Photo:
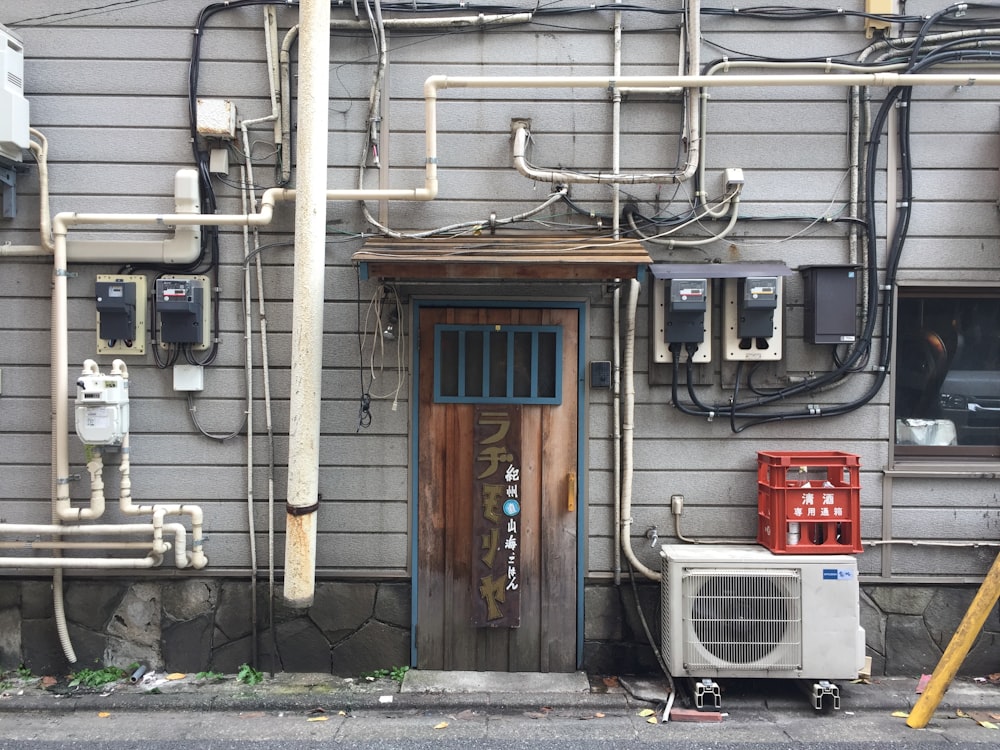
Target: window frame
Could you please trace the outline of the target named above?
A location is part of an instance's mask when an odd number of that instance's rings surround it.
[[[996,445],[915,446],[897,444],[896,439],[898,361],[900,334],[900,299],[926,297],[953,298],[968,298],[995,297],[1000,305],[1000,281],[907,279],[897,281],[893,295],[893,332],[890,386],[888,397],[889,415],[889,466],[894,470],[908,470],[931,473],[982,471],[995,472],[1000,469],[1000,439]]]
[[[434,327],[433,399],[435,403],[453,403],[470,404],[479,403],[545,405],[558,405],[562,403],[563,330],[561,325],[527,324],[459,324],[437,323]],[[465,363],[461,359],[465,351],[465,335],[470,332],[481,333],[483,341],[481,369],[483,374],[482,394],[466,395]],[[455,332],[459,335],[458,358],[458,371],[456,375],[457,395],[442,394],[442,334]],[[491,395],[492,384],[490,336],[501,333],[507,335],[505,369],[506,395]],[[531,334],[530,359],[529,395],[516,395],[515,358],[515,340],[518,334]],[[542,334],[554,336],[553,349],[553,396],[538,395],[541,372],[539,366],[539,338]]]

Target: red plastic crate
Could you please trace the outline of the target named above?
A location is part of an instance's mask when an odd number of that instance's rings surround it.
[[[857,455],[841,452],[809,451],[770,452],[760,451],[758,455],[758,543],[779,554],[852,554],[862,552],[860,533],[860,461]]]

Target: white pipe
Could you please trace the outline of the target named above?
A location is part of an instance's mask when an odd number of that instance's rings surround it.
[[[203,548],[203,512],[200,506],[192,504],[161,504],[135,505],[132,501],[130,471],[130,437],[127,433],[123,439],[121,447],[119,505],[121,512],[128,516],[152,514],[154,539],[159,528],[170,530],[175,533],[176,541],[174,548],[176,564],[178,568],[192,567],[199,570],[205,567],[208,561]],[[191,520],[192,551],[189,555],[186,550],[185,527],[181,523],[163,524],[163,515],[188,515]]]
[[[173,237],[162,240],[68,240],[66,246],[67,257],[69,261],[88,263],[126,263],[141,262],[165,264],[186,264],[195,261],[200,253],[201,229],[198,224],[177,227]],[[0,256],[25,257],[51,255],[55,249],[51,237],[51,223],[48,206],[49,202],[46,153],[47,147],[42,146],[38,158],[40,181],[40,232],[44,243],[40,245],[15,245],[7,244],[0,246]],[[180,169],[174,177],[175,212],[179,214],[200,214],[200,196],[197,171],[193,169]],[[37,131],[33,131],[39,138],[45,138]]]
[[[0,549],[23,549],[27,550],[36,549],[83,549],[90,550],[95,549],[99,550],[118,549],[137,549],[150,550],[152,546],[151,542],[136,541],[132,542],[115,542],[109,541],[87,542],[53,541],[42,541],[37,540],[9,541],[0,541]]]
[[[325,265],[326,211],[324,193],[327,177],[327,162],[330,38],[330,3],[326,0],[304,0],[301,5],[299,128],[297,156],[299,198],[296,203],[289,439],[284,599],[291,607],[302,608],[311,606],[314,598],[317,520],[319,501],[318,483]]]
[[[103,474],[103,455],[99,447],[86,444],[87,468],[90,475],[91,490],[90,505],[86,508],[79,508],[71,507],[70,497],[58,498],[54,506],[56,518],[61,521],[93,520],[102,516],[105,510],[105,504]],[[96,375],[100,374],[99,366],[94,359],[86,359],[82,367],[82,375]]]
[[[68,459],[64,462],[58,460],[67,453],[66,419],[68,347],[66,270],[65,255],[59,251],[53,241],[53,301],[50,312],[50,392],[52,401],[50,487],[52,493],[51,516],[54,525],[59,523],[57,509],[61,493],[58,488],[65,486],[65,496],[68,501]],[[62,650],[69,663],[76,663],[77,657],[69,635],[64,603],[63,569],[57,566],[53,572],[53,619]],[[46,195],[41,202],[45,209],[42,220],[43,241],[50,242],[49,212],[47,206],[48,200]],[[42,140],[40,163],[46,163],[44,135],[39,134]],[[55,557],[61,557],[61,551],[55,551]],[[61,277],[61,282],[55,281]]]
[[[40,216],[39,221],[40,225],[39,230],[42,248],[46,254],[51,254],[54,249],[51,231],[51,219],[49,185],[47,154],[48,150],[47,139],[42,132],[31,127],[30,132],[34,140],[29,143],[30,149],[35,157],[38,168],[39,182],[39,210]]]
[[[141,543],[141,548],[151,549],[150,556],[141,560],[113,558],[62,558],[58,557],[18,558],[0,558],[0,567],[32,567],[61,569],[66,567],[83,568],[91,567],[95,568],[120,567],[124,568],[151,567],[161,564],[163,555],[173,547],[178,568],[187,567],[185,536],[187,531],[181,523],[162,524],[162,511],[154,514],[153,523],[144,524],[93,524],[83,525],[41,524],[0,524],[0,534],[51,534],[58,538],[53,543],[55,549],[63,549],[58,537],[68,535],[98,536],[103,535],[116,536],[130,534],[152,534],[152,543]],[[164,542],[161,537],[164,530],[174,533],[175,545]],[[106,546],[112,548],[129,543],[112,543]]]
[[[264,33],[268,75],[268,79],[272,111],[269,117],[261,118],[262,121],[274,121],[273,133],[276,144],[280,142],[282,130],[280,96],[280,66],[278,55],[279,50],[277,17],[275,7],[267,4],[264,8]]]
[[[603,76],[507,76],[459,76],[433,75],[424,81],[425,94],[435,96],[439,90],[459,88],[498,88],[502,89],[525,88],[606,88],[617,86],[645,89],[667,86],[679,86],[685,88],[714,87],[733,87],[738,88],[756,86],[782,87],[827,85],[834,86],[868,85],[883,87],[935,85],[945,86],[1000,85],[1000,74],[970,73],[920,73],[872,72],[867,73],[810,75],[806,74],[744,75],[709,76],[705,75],[643,76],[624,76],[616,80]]]
[[[151,534],[153,542],[143,544],[157,555],[161,556],[173,547],[178,568],[185,568],[190,564],[186,551],[186,529],[182,523],[163,523],[163,516],[167,513],[173,512],[170,506],[149,506],[155,508],[152,512],[152,523],[63,525],[58,523],[48,524],[24,524],[0,523],[0,534],[49,534],[57,536],[66,535],[102,535]],[[162,541],[162,534],[164,530],[174,535],[175,541],[173,545]]]
[[[0,568],[61,569],[71,568],[76,569],[147,569],[157,567],[163,560],[155,555],[151,554],[143,559],[117,558],[73,558],[51,557],[0,557]]]
[[[625,387],[623,425],[623,473],[621,508],[621,539],[622,547],[627,559],[638,573],[657,581],[661,574],[648,568],[638,560],[632,547],[631,532],[632,520],[631,516],[633,469],[634,452],[633,447],[635,402],[634,371],[636,320],[636,313],[640,285],[637,279],[631,279],[626,314],[627,326],[624,355],[624,379]]]
[[[519,173],[528,178],[539,182],[585,184],[629,185],[642,184],[667,184],[682,181],[677,172],[662,173],[621,173],[615,165],[610,172],[598,172],[592,173],[569,170],[557,170],[535,167],[526,160],[526,153],[529,136],[526,123],[517,121],[514,125],[512,152],[513,165]],[[617,121],[613,125],[613,159],[618,152]],[[615,95],[620,105],[620,97]]]
[[[282,40],[279,52],[279,73],[280,133],[276,127],[276,141],[282,156],[282,184],[287,183],[291,176],[291,159],[290,154],[291,132],[291,51],[300,31],[300,23],[288,29]],[[478,14],[474,16],[450,17],[382,19],[382,26],[387,29],[418,30],[425,29],[515,25],[532,22],[532,12],[496,15]],[[331,20],[330,27],[336,30],[368,30],[371,24],[364,20]]]

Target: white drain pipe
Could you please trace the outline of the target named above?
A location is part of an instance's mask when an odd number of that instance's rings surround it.
[[[326,0],[304,0],[300,7],[300,30],[299,134],[297,160],[299,166],[295,218],[292,344],[284,599],[290,606],[300,608],[311,606],[314,598],[317,516],[319,504],[318,481],[325,267],[327,158],[330,40],[330,3]]]

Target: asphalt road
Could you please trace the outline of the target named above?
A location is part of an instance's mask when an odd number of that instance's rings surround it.
[[[818,750],[940,748],[977,750],[1000,743],[1000,731],[987,729],[964,717],[936,716],[926,730],[908,729],[904,720],[885,711],[817,712],[805,705],[801,711],[749,711],[726,714],[721,723],[688,723],[652,724],[633,707],[607,713],[571,708],[503,713],[480,709],[442,711],[433,709],[363,710],[350,713],[329,712],[319,708],[288,712],[282,711],[6,711],[0,714],[0,748],[123,750],[193,748],[216,750],[259,748],[306,750],[336,746],[374,750],[440,750],[519,749],[584,750],[600,748],[693,750],[814,748]]]

